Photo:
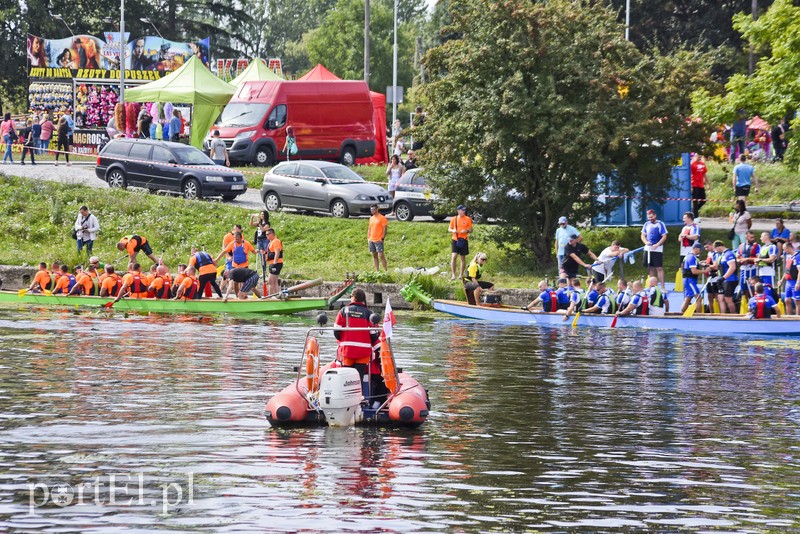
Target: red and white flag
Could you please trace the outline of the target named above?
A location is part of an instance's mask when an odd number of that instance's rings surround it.
[[[395,316],[391,307],[390,301],[391,300],[387,299],[384,316],[383,323],[383,331],[381,335],[381,340],[386,340],[392,337],[392,327],[396,324],[396,320]]]

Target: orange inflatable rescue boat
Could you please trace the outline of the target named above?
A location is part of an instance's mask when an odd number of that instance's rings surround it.
[[[369,425],[417,427],[425,421],[429,413],[430,405],[426,390],[410,375],[396,368],[390,340],[382,340],[379,354],[381,371],[380,376],[369,376],[370,387],[368,397],[364,396],[358,371],[351,367],[344,367],[336,360],[321,366],[319,352],[319,339],[313,335],[344,328],[324,328],[328,317],[321,313],[317,320],[321,327],[312,329],[307,333],[301,364],[297,369],[297,378],[283,390],[270,399],[266,406],[266,418],[273,427],[313,425],[346,426]],[[381,326],[367,328],[349,328],[349,330],[381,331]],[[385,387],[374,387],[382,382]]]

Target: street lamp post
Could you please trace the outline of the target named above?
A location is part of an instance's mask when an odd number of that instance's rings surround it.
[[[370,45],[369,41],[370,35],[370,0],[365,0],[365,18],[364,41],[364,79],[369,85],[370,69]]]
[[[397,117],[397,56],[398,52],[397,41],[397,22],[398,0],[394,0],[394,22],[393,51],[393,67],[392,90],[392,126],[393,128]]]
[[[155,25],[152,21],[151,19],[144,17],[139,19],[145,23],[150,24],[151,26],[162,40],[162,44],[166,41]]]
[[[626,4],[625,27],[625,40],[629,42],[630,16],[630,0],[626,0]]]
[[[53,14],[51,13],[52,18],[53,18],[62,22],[68,30],[73,38],[75,37],[74,33],[73,32],[69,26],[60,14]]]
[[[120,75],[119,80],[119,102],[124,104],[125,100],[124,95],[125,71],[125,57],[127,50],[127,44],[125,41],[125,31],[124,27],[125,23],[125,0],[121,0],[120,7],[120,20],[119,31],[120,53],[120,67],[119,71]],[[119,125],[117,125],[117,129],[120,130]]]

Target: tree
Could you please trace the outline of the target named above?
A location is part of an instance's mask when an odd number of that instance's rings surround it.
[[[458,36],[427,52],[426,68],[435,79],[421,89],[427,104],[428,119],[419,134],[425,141],[424,161],[440,194],[453,203],[480,197],[483,191],[504,223],[498,226],[504,242],[519,243],[543,265],[550,264],[557,217],[568,214],[583,218],[591,213],[585,198],[599,174],[616,175],[620,191],[629,192],[634,184],[646,185],[654,195],[669,182],[671,163],[688,143],[699,141],[701,134],[686,120],[689,110],[689,89],[704,78],[699,58],[686,54],[691,61],[681,62],[667,56],[646,56],[626,41],[613,13],[592,3],[562,0],[534,3],[523,0],[460,0],[452,2],[453,27],[447,33]]]
[[[321,63],[343,79],[363,79],[364,74],[363,65],[364,0],[339,0],[335,9],[330,11],[320,27],[306,34],[304,40],[312,63]],[[384,92],[392,83],[393,14],[387,2],[371,2],[370,29],[371,76],[369,87],[376,92]],[[407,26],[398,27],[398,86],[409,86],[412,78],[413,50],[413,42]]]

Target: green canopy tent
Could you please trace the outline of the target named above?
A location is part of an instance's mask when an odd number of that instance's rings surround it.
[[[192,56],[182,67],[161,79],[125,91],[125,100],[134,102],[189,103],[193,105],[190,143],[193,146],[202,150],[202,143],[205,136],[225,105],[229,102],[237,88],[213,75],[196,56]]]
[[[256,58],[250,63],[246,69],[229,83],[235,87],[239,87],[246,82],[253,81],[283,81],[284,79],[280,76],[272,71],[262,59]]]

